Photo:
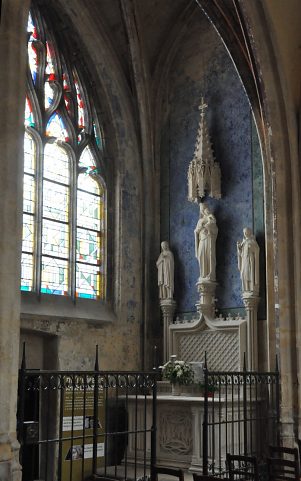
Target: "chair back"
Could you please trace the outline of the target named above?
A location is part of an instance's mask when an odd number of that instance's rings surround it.
[[[297,448],[291,448],[276,446],[269,446],[270,456],[267,460],[269,476],[269,481],[279,481],[283,480],[292,481],[299,481],[300,476],[299,471],[299,453]]]
[[[177,477],[179,481],[184,481],[184,473],[182,469],[175,468],[171,468],[162,466],[155,465],[154,467],[153,465],[153,472],[155,480],[158,481],[159,475],[165,475]]]
[[[234,455],[227,453],[226,459],[229,472],[229,480],[232,481],[242,479],[245,481],[249,480],[252,481],[259,481],[258,467],[257,458],[253,456]]]
[[[221,479],[214,476],[198,474],[199,473],[193,473],[193,481],[221,481]]]

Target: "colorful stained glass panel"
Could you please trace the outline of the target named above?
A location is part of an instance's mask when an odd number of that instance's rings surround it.
[[[95,121],[93,121],[93,130],[95,138],[96,143],[98,148],[101,150],[103,150],[103,139],[102,134],[97,122]],[[97,116],[94,113],[95,117]]]
[[[32,17],[31,13],[29,11],[28,19],[27,28],[27,32],[32,34],[33,32],[34,34],[35,28]]]
[[[69,232],[68,225],[44,219],[43,219],[42,242],[42,253],[47,255],[60,257],[63,258],[68,258],[69,254]]]
[[[85,174],[80,174],[78,177],[78,189],[79,189],[88,193],[94,194],[98,196],[102,193],[100,184],[95,180],[90,177],[89,175]]]
[[[60,295],[68,295],[68,266],[67,261],[45,257],[43,255],[42,259],[41,284],[41,292],[44,293]]]
[[[87,262],[93,264],[98,264],[100,254],[99,233],[82,229],[77,229],[77,245],[76,252],[77,260]]]
[[[34,127],[35,125],[34,117],[32,109],[31,103],[27,97],[26,96],[25,107],[25,113],[24,124],[27,126]]]
[[[32,291],[33,285],[33,256],[29,254],[22,253],[21,264],[21,290],[26,291]]]
[[[72,155],[63,142],[70,142],[70,137],[80,145],[86,145],[88,117],[90,112],[78,72],[74,69],[70,75],[63,57],[56,49],[55,38],[45,24],[42,36],[33,16],[29,14],[28,23],[29,40],[28,45],[29,68],[33,81],[33,89],[37,90],[41,79],[44,83],[44,105],[34,101],[34,97],[30,95],[26,100],[24,121],[26,128],[24,143],[24,215],[22,266],[22,290],[36,289],[44,293],[63,295],[71,295],[69,281],[76,273],[76,296],[94,299],[104,296],[104,269],[103,256],[105,188],[99,176],[99,168],[94,155],[95,141],[99,149],[103,149],[103,138],[94,110],[91,120],[93,149],[86,147],[78,160],[76,149]],[[52,106],[56,109],[49,118],[45,131],[31,135],[39,118],[44,119]],[[63,92],[59,92],[56,80],[62,80]],[[76,182],[74,166],[77,160],[78,179]],[[62,78],[58,78],[57,65],[61,66]],[[70,271],[69,259],[76,260],[71,265],[76,271]],[[45,71],[40,70],[41,60],[45,61]],[[34,279],[41,280],[41,285],[35,285]],[[53,103],[60,99],[58,110]],[[45,142],[45,135],[50,137],[49,142]],[[58,100],[57,95],[63,96]],[[40,136],[41,142],[37,140]]]
[[[77,75],[74,72],[74,83],[76,90],[77,99],[78,113],[78,127],[79,129],[83,129],[86,125],[85,118],[85,107],[83,98],[82,89],[81,89]]]
[[[101,275],[99,271],[99,267],[95,266],[87,265],[78,263],[76,267],[76,297],[95,299],[99,298],[100,294],[100,285]]]
[[[31,136],[26,132],[24,138],[24,171],[29,174],[34,174],[35,172],[35,154],[36,156],[35,142]]]
[[[27,214],[23,214],[23,225],[22,246],[22,250],[28,253],[32,253],[34,248],[34,217],[31,215]]]
[[[34,83],[35,83],[37,78],[38,58],[38,54],[37,45],[35,41],[29,41],[28,46],[28,52],[29,66]]]
[[[70,161],[66,151],[54,143],[46,143],[44,151],[44,178],[62,183],[68,186],[70,177],[69,165]]]
[[[47,40],[46,43],[46,65],[45,72],[48,77],[49,80],[55,80],[55,76],[54,59],[54,51],[52,46]]]
[[[34,214],[35,210],[35,180],[33,176],[26,174],[24,174],[23,187],[23,211],[27,213],[31,213]]]
[[[64,91],[66,91],[70,92],[71,90],[70,84],[68,76],[66,72],[66,67],[64,62],[63,67],[63,73],[62,77],[63,81],[63,87]]]
[[[83,151],[80,157],[79,162],[79,167],[84,167],[88,169],[88,171],[93,170],[96,168],[96,163],[91,151],[89,147],[86,147]]]
[[[44,85],[44,96],[45,108],[48,109],[53,104],[54,98],[54,90],[52,87],[52,83],[47,81]]]
[[[68,222],[69,208],[69,188],[55,183],[44,180],[43,185],[43,216],[53,220]]]
[[[68,74],[66,68],[64,60],[62,63],[63,75],[62,73],[63,87],[63,96],[66,109],[69,115],[73,114],[72,113],[71,108],[71,88]]]
[[[77,225],[83,227],[96,230],[100,230],[103,226],[100,217],[100,198],[82,191],[78,191],[77,198]]]
[[[62,118],[58,113],[54,113],[50,118],[47,124],[46,129],[46,135],[49,137],[54,137],[60,140],[67,142],[70,140],[69,137],[66,127]]]

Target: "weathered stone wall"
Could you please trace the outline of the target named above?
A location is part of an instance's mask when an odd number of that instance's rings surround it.
[[[78,321],[52,320],[28,320],[22,321],[22,325],[26,330],[21,333],[20,355],[22,351],[22,343],[26,341],[26,360],[28,368],[70,370],[93,370],[95,361],[95,345],[99,344],[99,366],[101,370],[111,370],[136,369],[140,367],[140,336],[139,323],[130,321],[124,325],[116,320],[108,326],[90,324],[85,321]]]

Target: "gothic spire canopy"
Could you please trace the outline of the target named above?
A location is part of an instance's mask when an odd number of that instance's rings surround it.
[[[193,158],[189,165],[188,174],[188,200],[192,202],[199,202],[207,194],[212,197],[217,199],[221,199],[221,175],[219,163],[216,162],[214,156],[207,125],[205,111],[208,106],[207,106],[202,96],[200,107],[199,105],[200,114],[200,118],[197,136]]]

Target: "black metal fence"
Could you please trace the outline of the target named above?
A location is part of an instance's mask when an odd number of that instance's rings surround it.
[[[214,475],[221,478],[227,478],[226,453],[248,456],[256,456],[259,461],[264,460],[268,454],[268,445],[279,445],[280,411],[279,398],[280,394],[279,375],[277,364],[275,372],[250,372],[245,369],[239,372],[217,372],[209,371],[205,361],[204,378],[204,407],[203,430],[203,473]]]
[[[23,470],[23,481],[41,480],[46,481],[82,481],[92,479],[114,478],[135,480],[149,476],[156,461],[156,395],[157,391],[156,372],[99,372],[97,360],[94,371],[43,371],[26,369],[24,357],[19,375],[18,422],[18,438],[21,445],[20,458]]]

